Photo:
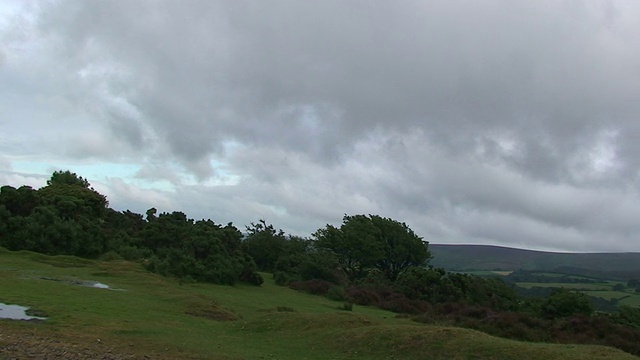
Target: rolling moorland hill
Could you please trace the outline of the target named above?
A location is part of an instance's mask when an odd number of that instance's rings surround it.
[[[266,281],[261,287],[240,284],[233,286],[183,282],[145,271],[139,264],[120,260],[96,261],[67,256],[48,256],[27,251],[11,252],[0,247],[0,302],[23,305],[37,311],[32,315],[48,318],[42,321],[24,321],[0,319],[0,359],[209,359],[464,359],[546,359],[550,360],[595,359],[638,359],[632,355],[604,346],[522,342],[494,337],[478,331],[434,324],[421,324],[380,309],[357,306],[351,311],[340,310],[341,303],[276,285],[269,275],[264,273]],[[105,286],[84,286],[98,283]]]
[[[450,271],[468,271],[497,270],[510,271],[522,269],[527,270],[541,270],[575,274],[597,277],[626,279],[640,278],[640,253],[562,253],[538,251],[487,245],[456,245],[430,244],[429,249],[433,256],[431,265]]]

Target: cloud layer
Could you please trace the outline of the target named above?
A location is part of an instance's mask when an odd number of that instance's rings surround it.
[[[327,222],[338,223],[344,213],[373,213],[404,221],[431,242],[482,243],[575,251],[640,251],[634,239],[638,232],[640,148],[636,141],[640,134],[640,83],[639,8],[625,1],[406,1],[401,3],[384,1],[163,1],[109,2],[70,0],[30,4],[8,2],[0,12],[0,125],[0,179],[12,183],[26,176],[33,164],[48,164],[52,169],[103,164],[103,170],[85,174],[110,198],[112,207],[141,211],[152,206],[241,225],[263,218],[288,231],[306,236]],[[112,169],[125,165],[132,170],[125,174]]]

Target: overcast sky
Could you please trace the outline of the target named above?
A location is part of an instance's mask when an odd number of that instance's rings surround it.
[[[193,219],[208,218],[223,224],[231,221],[240,228],[261,218],[292,234],[307,236],[327,223],[339,225],[344,214],[376,214],[402,221],[431,243],[476,243],[562,251],[640,251],[640,5],[635,1],[488,0],[446,1],[154,0],[98,0],[46,1],[4,0],[0,4],[0,185],[42,187],[54,170],[70,170],[88,179],[97,190],[108,197],[111,208],[142,213],[152,206],[161,211],[182,211]]]

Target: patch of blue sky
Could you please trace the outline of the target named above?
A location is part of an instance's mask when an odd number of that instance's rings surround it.
[[[106,182],[110,178],[116,177],[124,179],[130,179],[140,167],[139,165],[131,164],[107,163],[109,162],[90,164],[76,164],[56,162],[32,161],[19,160],[15,161],[11,161],[11,165],[14,172],[43,175],[50,175],[55,171],[64,171],[68,170],[75,173],[79,176],[86,178],[89,182],[94,181]]]
[[[156,179],[142,178],[136,175],[143,166],[138,164],[105,162],[95,163],[75,163],[56,161],[14,160],[10,160],[11,172],[27,175],[41,176],[47,180],[54,171],[64,171],[68,170],[86,179],[91,183],[96,182],[109,183],[110,179],[117,178],[121,179],[126,183],[140,188],[167,191],[175,191],[176,184],[167,179]],[[170,166],[178,177],[180,182],[185,185],[224,186],[230,186],[238,184],[240,180],[240,176],[231,173],[222,162],[212,160],[211,164],[217,174],[206,180],[200,182],[193,175],[181,170],[179,166]]]
[[[226,186],[237,185],[240,181],[241,177],[238,175],[231,172],[227,165],[223,162],[216,160],[211,160],[211,165],[215,172],[215,175],[203,183],[207,186]]]
[[[12,18],[20,13],[22,9],[19,1],[9,0],[7,1],[0,2],[0,28],[2,27],[11,25]]]
[[[205,179],[199,178],[194,174],[190,172],[184,167],[178,164],[170,164],[169,167],[178,178],[179,178],[180,184],[188,186],[230,186],[237,185],[242,177],[232,172],[229,167],[225,162],[214,159],[209,161],[214,174]]]

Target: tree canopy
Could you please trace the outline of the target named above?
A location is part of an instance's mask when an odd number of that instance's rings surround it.
[[[154,208],[148,210],[146,221],[142,215],[129,211],[119,212],[109,208],[106,197],[92,188],[87,180],[69,171],[56,171],[42,188],[35,190],[26,186],[16,189],[10,186],[0,187],[0,245],[12,250],[28,250],[53,255],[63,254],[94,258],[109,253],[131,260],[142,261],[148,269],[166,275],[225,284],[233,284],[239,281],[260,284],[262,280],[251,257],[241,250],[242,233],[231,224],[224,226],[216,224],[210,220],[194,221],[181,212],[162,213],[157,216]]]
[[[426,266],[431,256],[428,250],[428,242],[419,237],[405,224],[389,218],[384,218],[377,215],[356,215],[352,216],[344,215],[342,224],[339,228],[329,225],[316,231],[313,235],[317,242],[317,246],[335,255],[342,270],[350,281],[354,281],[364,276],[370,269],[375,269],[382,273],[387,279],[394,281],[403,271],[413,266]]]
[[[77,174],[67,170],[68,171],[55,171],[47,182],[47,185],[70,185],[83,187],[88,189],[90,186],[89,181],[78,175]]]

